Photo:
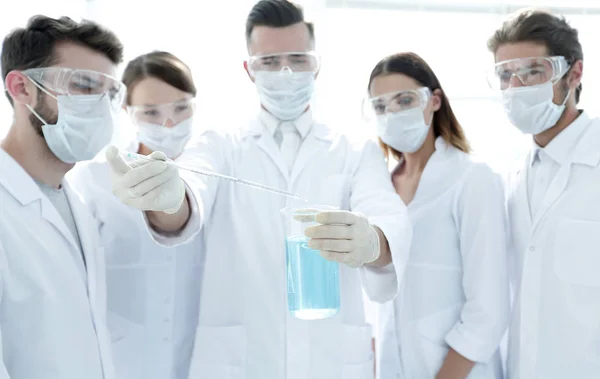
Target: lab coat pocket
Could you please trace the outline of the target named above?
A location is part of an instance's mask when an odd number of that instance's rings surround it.
[[[421,367],[422,375],[433,378],[441,367],[449,349],[449,347],[445,340],[446,335],[448,334],[460,318],[460,313],[462,308],[462,304],[453,305],[433,314],[420,319],[417,323],[417,328],[418,332],[422,337],[418,346],[413,347],[419,350],[414,354],[418,354],[416,365]]]
[[[349,199],[350,193],[350,175],[344,174],[335,174],[329,176],[319,184],[318,199],[313,200],[316,203],[338,207],[342,210],[348,210],[350,205]]]
[[[364,364],[372,364],[373,360],[373,355],[371,343],[372,335],[372,331],[371,326],[367,325],[362,326],[356,325],[344,325],[342,346],[344,353],[344,363],[348,370],[353,370],[360,372]]]
[[[246,352],[246,340],[245,327],[242,325],[220,326],[206,326],[200,325],[197,330],[195,340],[194,350],[190,369],[189,378],[208,378],[231,379],[245,379]]]
[[[107,316],[107,322],[110,334],[113,354],[114,367],[118,378],[129,378],[142,377],[143,357],[142,353],[145,344],[144,335],[144,327],[141,325],[126,319],[113,312],[108,311]]]
[[[600,286],[600,275],[598,275],[598,267],[600,267],[600,222],[569,219],[561,219],[558,224],[558,229],[561,233],[557,233],[554,248],[554,269],[558,277],[562,280],[571,284],[594,287]]]

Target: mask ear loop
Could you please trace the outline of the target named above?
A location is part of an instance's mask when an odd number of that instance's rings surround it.
[[[562,107],[565,106],[572,92],[572,89],[569,87],[564,99],[560,106]],[[562,79],[566,79],[569,72],[570,72],[571,66],[567,66],[564,73],[562,74],[560,79],[557,82],[557,83],[561,81]]]
[[[30,82],[40,90],[49,96],[56,100],[57,100],[57,97],[52,94],[38,83],[30,78],[31,77],[27,76]],[[24,104],[30,112],[41,122],[45,125],[49,125],[47,121],[43,119],[43,117],[28,104]]]

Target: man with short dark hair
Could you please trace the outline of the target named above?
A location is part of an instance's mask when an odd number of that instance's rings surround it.
[[[13,30],[3,41],[1,61],[4,84],[14,111],[13,123],[6,137],[0,144],[0,306],[1,352],[0,377],[14,379],[50,379],[65,378],[105,379],[114,377],[109,339],[105,324],[105,278],[103,255],[98,243],[96,225],[86,207],[64,179],[65,175],[77,162],[92,159],[111,140],[116,112],[120,107],[125,91],[124,85],[114,78],[117,65],[122,61],[123,47],[113,33],[92,22],[76,22],[66,17],[55,19],[43,16],[36,16],[30,19],[26,27]]]
[[[313,27],[305,21],[300,7],[285,0],[262,0],[254,6],[248,17],[246,35],[249,58],[245,63],[247,73],[256,86],[262,106],[257,117],[234,133],[207,132],[178,159],[180,163],[254,181],[298,193],[311,203],[294,203],[289,199],[197,175],[186,177],[187,192],[177,172],[159,160],[131,168],[112,148],[106,152],[114,174],[114,193],[125,203],[145,210],[155,238],[161,241],[159,232],[178,235],[182,242],[202,226],[206,237],[206,261],[202,281],[201,308],[189,378],[215,378],[238,377],[268,379],[367,379],[373,376],[371,332],[365,322],[361,284],[372,299],[381,302],[395,298],[410,244],[411,230],[405,206],[394,190],[382,152],[375,141],[355,141],[313,120],[310,104],[320,62],[314,51]],[[308,207],[314,204],[333,206],[344,210],[317,213],[316,220],[320,225],[307,228],[304,235],[298,235],[307,256],[320,259],[314,250],[318,250],[325,259],[339,263],[340,308],[331,309],[306,301],[307,315],[295,317],[288,310],[284,227],[279,210],[287,206]],[[317,280],[308,276],[306,286]],[[332,273],[331,284],[338,279]]]
[[[583,54],[577,31],[568,24],[564,18],[545,11],[528,9],[511,16],[490,39],[488,45],[496,63],[490,77],[492,87],[501,90],[505,109],[510,120],[521,132],[533,135],[533,146],[523,167],[511,181],[508,193],[508,206],[511,234],[514,299],[514,313],[509,335],[508,373],[510,379],[532,379],[597,378],[600,372],[600,296],[600,204],[597,200],[600,192],[600,120],[577,108],[580,94],[583,69]]]

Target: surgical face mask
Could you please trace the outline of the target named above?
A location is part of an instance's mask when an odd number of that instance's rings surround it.
[[[378,135],[383,142],[401,153],[413,153],[419,150],[423,144],[426,138],[433,118],[433,113],[429,124],[425,123],[422,108],[415,108],[413,109],[384,114],[378,116]]]
[[[284,121],[296,120],[303,113],[309,105],[314,91],[314,72],[277,72],[259,71],[254,74],[255,82],[261,103],[267,111],[274,115],[278,119]]]
[[[558,105],[552,101],[554,95],[552,82],[548,82],[543,84],[531,86],[508,88],[502,92],[502,96],[505,110],[510,120],[522,133],[536,135],[541,133],[552,127],[557,123],[564,111],[566,103],[570,95],[571,91],[569,90],[562,104]]]
[[[138,123],[138,141],[153,151],[161,151],[168,157],[173,159],[181,154],[192,135],[193,118],[189,118],[182,121],[173,127],[170,128],[165,126],[142,122]]]
[[[31,106],[27,105],[28,109],[43,123],[42,130],[43,135],[49,148],[56,157],[66,163],[74,163],[93,159],[112,139],[116,116],[108,96],[102,95],[75,95],[65,96],[59,95],[55,97],[58,107],[58,115],[57,122],[53,124],[46,122]]]

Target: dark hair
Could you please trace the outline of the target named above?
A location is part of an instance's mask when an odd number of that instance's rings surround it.
[[[37,15],[30,18],[25,28],[17,28],[5,37],[2,46],[1,61],[3,81],[10,71],[52,66],[58,59],[55,48],[58,43],[71,42],[86,47],[103,54],[115,64],[121,63],[123,59],[123,45],[114,33],[94,22],[85,20],[77,22],[68,17],[63,17],[56,19],[41,15]],[[12,98],[7,93],[10,103],[13,104]]]
[[[249,44],[252,32],[254,28],[258,26],[277,27],[285,27],[304,22],[308,29],[311,41],[314,43],[314,25],[309,22],[305,22],[304,17],[304,13],[302,7],[286,0],[261,0],[254,5],[249,14],[246,21],[246,39]]]
[[[506,44],[524,42],[531,42],[540,44],[545,46],[550,56],[564,56],[570,65],[574,64],[577,60],[583,60],[583,54],[582,47],[579,41],[578,32],[575,28],[571,27],[564,17],[555,15],[545,10],[533,9],[525,9],[514,14],[506,20],[498,30],[488,39],[488,49],[495,54],[497,50],[501,45]],[[575,92],[575,101],[579,102],[582,87],[581,82]]]
[[[471,149],[461,126],[456,118],[446,95],[443,91],[439,81],[431,68],[421,57],[414,53],[408,52],[403,53],[399,53],[386,57],[379,62],[372,71],[369,79],[368,90],[369,92],[372,82],[376,77],[394,74],[401,74],[410,77],[425,87],[429,88],[432,93],[439,89],[441,92],[441,104],[440,109],[435,112],[432,121],[434,133],[436,137],[441,136],[447,143],[464,152],[469,153]],[[402,154],[380,140],[381,145],[387,158],[389,158],[390,153],[397,159],[401,158]]]
[[[139,56],[128,63],[122,76],[122,82],[127,86],[127,95],[126,104],[130,106],[130,95],[133,89],[141,80],[151,77],[162,81],[180,90],[196,96],[197,91],[194,82],[191,71],[187,65],[173,54],[162,51],[155,51]]]

